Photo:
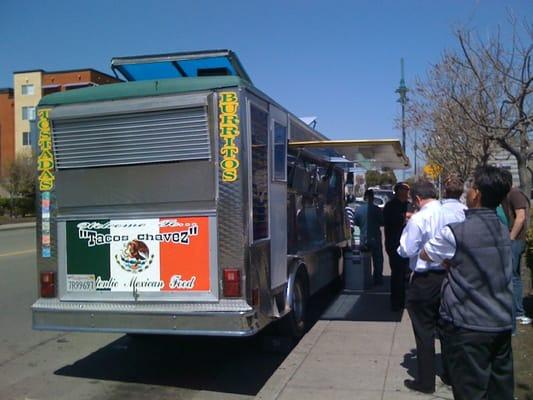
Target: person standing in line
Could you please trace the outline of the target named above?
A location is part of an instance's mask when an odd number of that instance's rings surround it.
[[[408,206],[409,186],[403,182],[399,182],[394,187],[394,196],[384,207],[383,213],[385,240],[385,248],[388,255],[391,272],[390,289],[390,305],[392,311],[399,311],[403,309],[405,304],[405,289],[406,275],[408,271],[409,260],[399,255],[396,251],[399,245],[402,232],[406,222],[406,214],[408,210]]]
[[[451,176],[444,180],[444,197],[441,203],[443,208],[449,212],[455,214],[458,220],[462,220],[466,217],[464,213],[467,208],[467,206],[460,201],[464,191],[464,182],[459,178],[455,176]]]
[[[527,196],[522,191],[515,187],[511,187],[510,191],[502,202],[502,207],[509,223],[510,227],[510,236],[512,249],[513,265],[513,297],[515,318],[518,323],[525,325],[532,323],[532,319],[526,316],[523,305],[523,285],[521,277],[521,261],[526,245],[526,241],[530,216],[530,202]],[[512,175],[508,170],[504,170],[503,174],[508,181],[512,186]]]
[[[383,215],[381,209],[373,203],[374,199],[374,193],[372,189],[367,189],[364,194],[364,199],[366,203],[357,208],[354,215],[354,222],[360,229],[360,242],[363,248],[371,252],[373,269],[373,280],[375,285],[381,284],[383,280],[383,257],[381,231],[380,227],[383,225]]]
[[[432,239],[427,242],[420,254],[420,260],[442,263],[448,270],[442,286],[440,313],[440,331],[446,354],[446,362],[455,400],[487,399],[492,400],[512,400],[514,387],[511,335],[513,324],[512,263],[511,243],[507,226],[502,223],[496,213],[496,209],[511,187],[499,168],[489,166],[476,169],[473,181],[467,191],[466,221],[447,225]]]
[[[426,242],[435,236],[446,224],[459,221],[457,215],[446,211],[437,199],[437,192],[434,185],[430,181],[422,180],[415,183],[411,189],[411,198],[419,210],[410,217],[402,233],[397,251],[400,256],[409,258],[409,266],[412,272],[406,298],[407,302],[406,306],[410,317],[415,337],[418,376],[416,380],[408,379],[404,381],[404,385],[409,389],[425,393],[433,393],[435,389],[436,370],[435,365],[435,333],[437,326],[440,301],[440,288],[446,272],[443,266],[436,262],[429,262],[419,259],[419,254]]]

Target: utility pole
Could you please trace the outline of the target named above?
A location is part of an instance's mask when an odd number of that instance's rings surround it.
[[[404,61],[401,57],[401,75],[400,86],[396,91],[399,95],[398,101],[401,105],[402,113],[402,117],[401,121],[402,127],[402,148],[405,155],[406,149],[406,143],[405,120],[405,106],[408,100],[407,95],[408,89],[405,84],[404,75]],[[405,171],[404,176],[405,178]]]
[[[417,176],[417,149],[418,151],[417,142],[417,133],[418,132],[414,131],[414,175]]]

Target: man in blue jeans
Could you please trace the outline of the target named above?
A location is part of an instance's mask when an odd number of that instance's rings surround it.
[[[525,250],[530,214],[530,202],[526,195],[516,187],[512,187],[507,196],[502,202],[502,206],[509,222],[512,255],[513,271],[512,281],[513,285],[513,294],[514,312],[517,323],[524,325],[530,324],[533,320],[525,315],[523,304],[523,285],[520,272],[521,268],[521,259]],[[509,171],[505,171],[506,178],[512,182],[512,177]]]

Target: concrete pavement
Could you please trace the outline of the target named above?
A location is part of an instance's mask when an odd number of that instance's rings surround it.
[[[453,399],[450,388],[446,386],[437,378],[437,390],[432,396],[409,391],[403,384],[404,379],[414,378],[416,374],[415,342],[407,312],[390,312],[389,307],[389,277],[385,276],[384,284],[365,291],[342,291],[322,315],[320,319],[298,344],[270,378],[257,395],[256,399],[305,400],[324,399],[338,400],[349,399],[374,400],[441,399]],[[23,223],[19,224],[0,225],[0,230],[9,230],[35,227],[35,223]],[[389,273],[387,258],[385,259],[384,274]],[[437,340],[437,354],[440,352]]]
[[[0,231],[3,230],[26,229],[24,228],[33,228],[37,225],[36,224],[35,222],[28,222],[26,223],[4,224],[0,225]]]
[[[451,388],[445,385],[437,378],[435,394],[426,395],[408,390],[403,384],[404,379],[413,379],[416,375],[415,343],[410,321],[406,311],[395,313],[388,310],[389,300],[384,283],[382,287],[365,292],[343,291],[275,372],[257,395],[256,399],[270,399],[289,400],[304,399],[308,400],[321,399],[341,400],[346,399],[374,400],[441,399],[453,399]],[[437,353],[441,352],[437,340]]]

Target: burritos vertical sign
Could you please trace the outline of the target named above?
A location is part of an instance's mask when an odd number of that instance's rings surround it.
[[[67,222],[67,291],[122,291],[130,292],[134,289],[140,292],[151,292],[206,291],[210,290],[209,217],[178,217],[170,218],[127,220],[80,220]]]
[[[239,163],[238,154],[238,149],[237,138],[240,136],[238,110],[239,106],[238,95],[234,92],[221,92],[219,95],[219,133],[221,141],[221,145],[220,154],[221,154],[220,167],[222,171],[222,182],[235,182],[238,178]]]

